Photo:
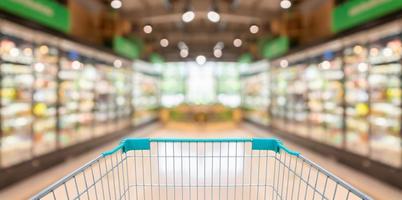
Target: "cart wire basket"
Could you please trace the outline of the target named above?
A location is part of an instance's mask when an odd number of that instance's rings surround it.
[[[371,198],[306,158],[300,154],[286,148],[280,140],[271,138],[235,138],[211,139],[147,138],[132,138],[122,140],[120,144],[112,150],[103,153],[98,157],[55,183],[36,195],[31,199],[131,199],[135,200],[202,199],[229,199],[233,200],[250,199],[279,199],[283,200],[296,199],[342,200],[351,199],[371,199]]]

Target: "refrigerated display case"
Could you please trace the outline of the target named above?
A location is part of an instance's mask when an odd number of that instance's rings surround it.
[[[95,88],[95,133],[97,137],[113,132],[115,129],[115,121],[116,117],[115,108],[115,88],[110,76],[114,69],[111,66],[111,64],[102,63],[98,63],[96,67],[97,71],[97,78]]]
[[[401,126],[401,76],[402,36],[401,32],[389,30],[384,35],[368,44],[368,63],[370,67],[368,77],[370,105],[369,124],[370,122],[370,135],[369,139],[370,149],[370,157],[375,160],[397,167],[402,167]]]
[[[132,61],[116,55],[109,50],[91,46],[84,45],[62,34],[58,35],[36,26],[32,29],[4,19],[0,19],[0,181],[0,187],[4,187],[9,184],[64,160],[69,157],[100,144],[110,139],[122,136],[132,124],[131,117],[133,113],[131,79],[133,74]],[[152,83],[151,90],[156,92],[142,92],[139,97],[144,94],[148,95],[147,103],[151,103],[154,108],[160,101],[150,100],[153,95],[158,95],[159,85]]]
[[[114,107],[113,114],[113,120],[115,120],[116,125],[115,129],[120,130],[128,127],[131,123],[130,116],[132,114],[130,102],[131,98],[130,97],[132,89],[131,82],[131,72],[130,70],[131,66],[127,66],[126,68],[113,68],[109,73],[110,75],[109,80],[111,81],[114,92],[113,93],[113,102]]]
[[[369,133],[369,124],[368,120],[369,110],[369,95],[368,76],[369,66],[366,62],[368,49],[362,43],[358,43],[347,46],[344,50],[344,58],[345,84],[345,94],[346,116],[345,120],[346,126],[346,149],[355,153],[363,155],[368,155],[369,151],[368,143]]]
[[[92,128],[94,119],[94,115],[92,111],[95,105],[94,101],[95,99],[94,90],[96,75],[95,69],[90,59],[83,57],[74,58],[70,52],[62,56],[60,61],[59,82],[59,104],[60,102],[59,111],[59,142],[62,147],[67,146],[90,139],[93,135],[93,130]]]
[[[310,133],[310,137],[314,140],[321,142],[325,141],[324,140],[325,131],[323,123],[324,121],[324,115],[323,111],[324,111],[323,103],[321,97],[323,82],[322,76],[319,69],[318,63],[315,59],[314,61],[308,61],[310,62],[306,68],[305,75],[307,83],[308,97],[308,102],[309,112],[308,117]]]
[[[340,52],[331,50],[331,45],[327,45],[324,49],[314,53],[314,57],[307,62],[309,63],[304,73],[307,84],[307,94],[309,115],[310,137],[314,140],[334,146],[339,147],[343,146],[343,132],[344,126],[343,117],[344,113],[343,104],[344,96],[343,81],[344,75],[342,65],[342,58]]]
[[[161,105],[164,107],[169,108],[177,106],[185,102],[185,96],[187,88],[186,87],[186,78],[187,70],[183,64],[177,63],[166,63],[163,67],[161,83],[161,94],[162,92],[161,101]]]
[[[235,108],[239,106],[241,101],[240,92],[240,80],[239,82],[240,75],[239,70],[236,63],[216,63],[216,68],[215,66],[217,81],[217,91],[216,89],[218,103],[228,107]]]
[[[308,126],[308,138],[298,138],[294,141],[302,141],[311,145],[317,145],[318,151],[327,151],[358,168],[367,169],[372,174],[380,178],[384,176],[393,177],[402,166],[402,142],[401,138],[402,92],[401,88],[402,66],[402,27],[401,19],[400,19],[358,32],[337,37],[332,40],[277,59],[273,61],[272,78],[273,103],[271,110],[273,120],[272,127],[292,139],[294,135],[300,129],[292,126],[296,113],[303,115],[303,111],[294,109],[294,99],[303,100],[297,93],[302,90],[304,81],[298,82],[297,74],[301,74],[306,83]],[[280,62],[297,54],[302,54],[301,59],[295,60],[300,66],[294,69],[292,65],[280,67]],[[383,179],[390,182],[395,183],[395,181]],[[300,87],[297,91],[293,86]],[[342,153],[338,154],[339,149]]]
[[[151,76],[140,72],[133,72],[133,106],[136,108],[133,117],[133,121],[134,125],[139,125],[144,124],[157,118],[158,114],[159,104],[159,82],[158,77]]]
[[[35,47],[34,52],[36,61],[33,66],[34,76],[33,105],[32,112],[34,116],[33,127],[33,154],[37,156],[49,152],[54,151],[56,148],[57,116],[57,85],[58,63],[59,50],[53,46],[45,44],[40,44]]]
[[[272,87],[270,90],[272,94],[272,103],[271,112],[270,110],[272,117],[272,125],[280,130],[285,130],[286,128],[286,105],[287,101],[286,96],[286,87],[285,74],[279,66],[279,64],[275,65],[274,64],[270,71],[271,73],[271,83]]]
[[[308,137],[308,117],[307,94],[307,85],[304,76],[303,71],[305,70],[306,64],[292,63],[285,69],[283,69],[286,74],[284,80],[286,83],[286,97],[287,101],[286,106],[286,117],[285,115],[286,122],[286,126],[285,130],[291,133],[294,133],[304,137]]]
[[[328,51],[326,57],[324,53],[323,59],[319,64],[321,72],[323,79],[323,85],[321,98],[323,105],[323,109],[324,117],[323,124],[325,128],[325,135],[324,142],[331,145],[338,147],[342,147],[343,145],[344,137],[343,133],[344,129],[344,109],[343,105],[344,97],[344,93],[343,82],[344,74],[342,66],[342,58],[339,52],[335,52],[329,53]]]
[[[34,58],[33,51],[33,45],[26,40],[8,35],[0,34],[0,50],[1,60],[0,64],[1,82],[1,157],[1,167],[7,167],[32,158],[32,127],[33,119],[32,107],[33,87],[34,79],[32,67]]]
[[[262,125],[269,126],[271,120],[269,115],[270,95],[269,86],[270,84],[269,75],[266,70],[258,73],[251,76],[244,77],[241,81],[243,90],[242,99],[242,106],[245,119],[246,118],[249,120]]]

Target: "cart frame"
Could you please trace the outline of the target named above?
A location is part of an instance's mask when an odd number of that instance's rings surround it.
[[[257,199],[359,199],[370,200],[371,198],[344,181],[303,156],[299,153],[286,148],[280,140],[273,138],[230,138],[208,139],[166,138],[131,138],[122,140],[118,146],[111,150],[103,153],[96,158],[48,187],[36,195],[31,199],[57,199],[61,196],[65,199],[116,199],[161,199],[162,189],[164,199],[192,199],[195,191],[198,199],[200,190],[205,194],[199,199],[239,199],[241,193],[241,199],[252,199],[252,194]],[[208,178],[207,169],[211,169],[211,175],[214,176],[215,170],[219,172],[219,183],[214,183],[214,178]],[[234,173],[235,178],[229,181],[230,167],[235,168]],[[188,180],[184,181],[183,171],[188,167]],[[192,177],[193,167],[197,167],[195,184]],[[238,175],[239,168],[250,170],[242,173],[242,180]],[[188,144],[188,155],[183,155]],[[174,175],[172,181],[168,181],[168,176]],[[173,198],[169,197],[169,192],[175,193]],[[218,193],[219,189],[219,197],[215,198],[214,194]],[[230,198],[229,193],[233,193],[234,197]],[[196,146],[196,152],[190,153]],[[129,171],[136,170],[134,175]],[[168,172],[173,164],[172,172]],[[223,182],[221,175],[227,180]],[[159,196],[155,194],[155,191],[159,191]],[[230,150],[233,145],[236,150]],[[134,182],[130,177],[135,176]],[[208,153],[212,146],[212,153]],[[228,152],[222,155],[223,150]],[[208,198],[206,194],[212,193]],[[184,196],[184,190],[188,196]],[[223,196],[220,192],[226,192]],[[159,173],[157,178],[155,172]],[[130,163],[130,159],[135,163]],[[135,192],[130,190],[134,188]],[[219,154],[214,153],[216,150]]]

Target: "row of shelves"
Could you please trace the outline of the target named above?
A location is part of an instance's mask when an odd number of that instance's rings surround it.
[[[401,83],[402,67],[401,63],[402,51],[402,36],[400,31],[374,41],[355,43],[332,50],[329,46],[320,53],[307,57],[290,61],[288,65],[283,65],[284,59],[272,64],[267,71],[252,78],[252,86],[246,87],[244,96],[243,106],[251,105],[262,105],[268,116],[264,119],[256,119],[265,124],[270,121],[269,125],[281,130],[301,136],[375,160],[396,168],[402,168],[401,111],[402,106],[401,101],[402,92]],[[264,83],[259,76],[268,76],[269,83]],[[263,87],[264,84],[268,85],[268,89],[252,89],[258,87]],[[252,112],[261,112],[258,106]],[[247,103],[253,99],[254,103]]]
[[[145,122],[155,116],[155,109],[160,104],[158,95],[159,87],[155,78],[134,71],[134,65],[124,63],[119,60],[120,64],[98,60],[77,50],[62,49],[56,46],[45,43],[38,43],[5,34],[0,33],[0,130],[0,168],[5,168],[63,148],[124,129]],[[138,108],[142,108],[141,112],[133,112]]]

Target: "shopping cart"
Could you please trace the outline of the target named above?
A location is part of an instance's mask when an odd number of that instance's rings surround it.
[[[155,138],[147,139],[124,139],[116,148],[102,154],[97,158],[83,166],[39,193],[32,199],[144,199],[235,199],[318,199],[322,200],[345,199],[372,199],[295,151],[288,150],[278,139],[257,138],[243,139],[170,139]]]

